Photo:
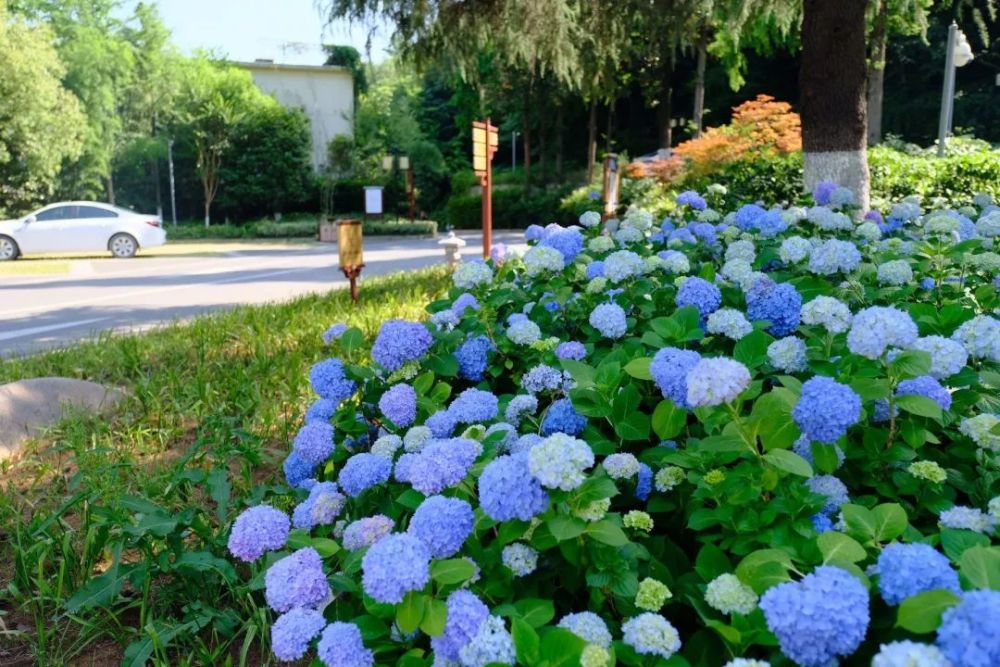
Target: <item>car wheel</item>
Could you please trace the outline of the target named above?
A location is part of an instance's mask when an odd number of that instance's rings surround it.
[[[128,234],[121,233],[113,236],[110,240],[108,246],[114,257],[119,258],[130,258],[134,256],[138,249],[138,244],[134,237]]]
[[[16,242],[12,238],[4,236],[0,236],[0,261],[10,261],[18,258],[20,254],[19,248]]]

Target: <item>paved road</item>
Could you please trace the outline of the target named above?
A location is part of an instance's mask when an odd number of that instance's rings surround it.
[[[119,332],[141,330],[177,319],[234,306],[286,300],[305,294],[346,286],[346,281],[337,268],[336,245],[321,244],[289,245],[239,244],[223,246],[225,253],[211,256],[183,256],[140,257],[130,260],[100,259],[71,259],[69,273],[49,276],[0,276],[0,358],[21,355],[68,344],[108,330]],[[435,238],[372,238],[365,241],[365,277],[429,266],[443,261],[443,252]],[[465,258],[477,257],[482,249],[478,234],[461,234],[468,244],[462,252]],[[520,234],[495,233],[495,242],[520,243]]]

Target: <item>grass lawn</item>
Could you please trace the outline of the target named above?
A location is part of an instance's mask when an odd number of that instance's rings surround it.
[[[71,418],[32,445],[24,457],[0,469],[0,665],[104,665],[131,664],[186,665],[267,664],[269,654],[260,637],[270,622],[270,612],[258,605],[252,591],[261,587],[262,565],[235,569],[225,550],[229,524],[242,507],[260,500],[246,495],[255,486],[257,495],[284,482],[279,468],[309,402],[308,367],[324,356],[321,333],[338,320],[361,328],[370,342],[382,321],[388,317],[423,318],[425,304],[444,292],[449,281],[445,268],[375,278],[365,283],[360,304],[354,308],[344,290],[301,298],[286,304],[241,308],[142,335],[114,337],[42,355],[0,363],[0,383],[28,377],[55,375],[82,378],[125,388],[129,394],[114,419]]]

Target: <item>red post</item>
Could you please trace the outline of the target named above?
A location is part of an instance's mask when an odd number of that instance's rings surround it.
[[[492,237],[492,151],[488,149],[482,198],[483,253],[484,259],[489,259],[491,251]],[[486,121],[487,133],[487,138],[491,127],[490,120],[488,117]]]

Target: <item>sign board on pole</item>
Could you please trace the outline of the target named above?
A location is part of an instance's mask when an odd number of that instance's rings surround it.
[[[492,232],[492,175],[491,162],[499,144],[498,129],[487,121],[473,121],[472,126],[473,154],[473,167],[483,187],[482,200],[483,252],[484,258],[488,258],[491,252]]]
[[[365,186],[365,213],[368,215],[381,215],[383,212],[383,186]]]

